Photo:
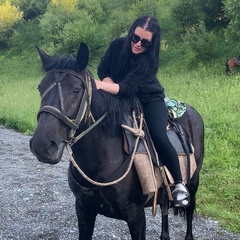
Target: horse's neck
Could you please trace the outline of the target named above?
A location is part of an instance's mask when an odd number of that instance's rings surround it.
[[[127,157],[123,149],[123,140],[121,136],[115,137],[110,137],[106,135],[101,129],[97,127],[91,131],[76,143],[73,147],[73,155],[75,160],[85,174],[94,179],[102,179],[107,178],[121,166],[124,161]],[[73,171],[77,171],[76,169]]]
[[[79,155],[79,158],[85,157],[94,156],[95,160],[100,156],[101,159],[102,157],[103,156],[114,156],[116,152],[117,153],[122,154],[123,148],[122,141],[123,143],[123,136],[120,132],[118,135],[112,136],[108,135],[101,126],[102,125],[97,125],[92,129],[73,146],[73,150],[74,154]],[[89,129],[85,129],[86,132]],[[80,131],[79,133],[80,135],[82,131]]]

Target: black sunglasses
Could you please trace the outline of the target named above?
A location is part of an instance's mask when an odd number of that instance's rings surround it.
[[[145,39],[141,39],[138,35],[134,34],[133,33],[131,40],[133,43],[139,43],[137,42],[141,41],[141,46],[147,48],[149,48],[152,44],[149,40]]]

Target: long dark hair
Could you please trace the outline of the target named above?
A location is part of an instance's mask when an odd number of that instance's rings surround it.
[[[159,64],[160,42],[160,27],[158,21],[155,17],[151,16],[142,16],[137,18],[132,25],[129,30],[128,34],[125,39],[124,45],[120,57],[122,61],[121,72],[121,76],[124,77],[133,78],[139,76],[146,76],[146,74],[151,76],[155,76],[158,70]],[[133,62],[130,69],[130,62],[133,57],[131,46],[131,39],[134,32],[137,27],[140,27],[153,33],[152,44],[144,53],[135,55],[135,59],[134,57]]]

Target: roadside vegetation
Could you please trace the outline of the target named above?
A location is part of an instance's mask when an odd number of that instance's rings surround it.
[[[201,174],[201,179],[197,199],[197,213],[218,220],[225,229],[235,232],[240,233],[240,189],[239,185],[240,173],[240,100],[239,96],[240,86],[240,75],[237,68],[230,76],[225,74],[225,64],[228,58],[240,55],[238,41],[240,33],[240,4],[233,0],[209,0],[202,6],[202,0],[174,0],[170,2],[166,0],[150,0],[134,1],[120,0],[116,1],[108,0],[40,0],[0,0],[0,9],[6,9],[0,17],[0,124],[29,135],[33,133],[36,126],[36,117],[40,102],[37,86],[44,75],[41,69],[40,61],[34,45],[38,45],[52,55],[69,54],[74,54],[78,49],[80,42],[86,42],[90,48],[90,69],[97,78],[96,69],[102,54],[112,39],[124,35],[135,17],[140,15],[147,14],[155,15],[160,21],[162,29],[162,45],[161,64],[158,75],[168,97],[177,99],[189,104],[198,110],[203,117],[205,124],[205,158]]]

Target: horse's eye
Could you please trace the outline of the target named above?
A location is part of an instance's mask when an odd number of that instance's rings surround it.
[[[80,92],[80,88],[76,88],[74,91],[75,94],[78,94]]]

